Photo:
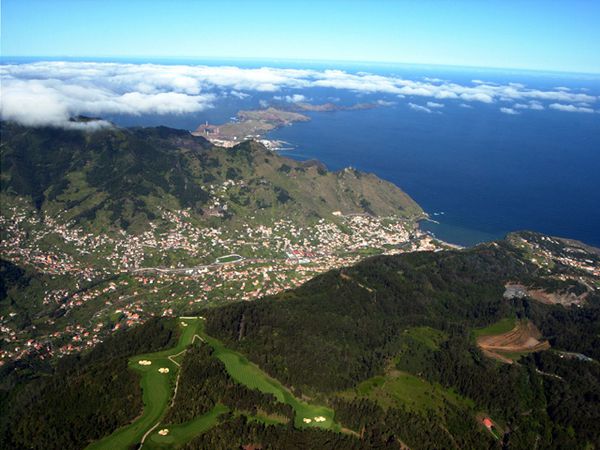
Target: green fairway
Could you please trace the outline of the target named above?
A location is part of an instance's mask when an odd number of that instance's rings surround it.
[[[278,381],[267,374],[239,353],[227,348],[219,341],[205,334],[202,323],[199,328],[199,334],[213,347],[215,354],[224,364],[228,372],[234,380],[250,388],[257,389],[262,392],[273,394],[279,401],[291,405],[295,412],[295,426],[300,427],[318,427],[330,429],[336,429],[340,428],[333,422],[334,411],[324,406],[311,405],[298,399],[285,387]],[[320,422],[313,420],[317,417],[326,419]],[[311,419],[308,424],[303,419]]]
[[[511,331],[516,325],[516,318],[512,317],[510,318],[504,318],[499,321],[484,328],[480,328],[473,330],[475,337],[490,335],[496,335],[505,333]]]
[[[115,431],[110,435],[88,446],[88,450],[106,449],[108,450],[125,449],[139,442],[147,431],[159,422],[172,398],[173,390],[178,370],[178,366],[172,361],[168,357],[184,350],[191,343],[201,321],[197,319],[180,319],[181,335],[177,346],[171,349],[149,354],[133,356],[129,361],[129,367],[141,374],[141,383],[144,406],[143,413],[132,423]],[[151,365],[141,365],[139,361],[150,361]],[[169,369],[168,373],[159,372],[160,367]]]
[[[153,430],[153,431],[146,440],[144,444],[144,449],[169,448],[186,443],[196,436],[208,430],[216,424],[219,416],[229,410],[226,406],[219,404],[206,414],[200,416],[189,422],[177,425],[162,425]],[[163,427],[169,430],[168,434],[163,436],[158,433]]]
[[[198,318],[180,318],[181,334],[177,347],[159,352],[133,356],[129,361],[129,367],[141,374],[144,407],[143,412],[134,422],[117,430],[110,435],[88,446],[87,450],[101,450],[126,449],[144,440],[143,448],[172,448],[185,443],[216,424],[220,415],[228,411],[226,406],[218,405],[209,412],[185,424],[171,425],[160,423],[172,399],[177,376],[186,347],[194,341],[194,336],[199,334],[214,350],[216,355],[224,364],[228,372],[234,380],[250,388],[274,395],[279,401],[291,405],[295,412],[295,425],[299,427],[319,427],[338,430],[340,426],[333,422],[334,413],[332,409],[322,406],[311,405],[298,399],[286,388],[240,354],[227,348],[219,341],[205,334],[202,320]],[[278,423],[276,419],[256,417],[252,419],[268,423]],[[168,434],[160,436],[159,431],[165,428],[169,430]],[[168,373],[161,373],[158,369],[168,369]],[[310,422],[303,421],[310,418]]]

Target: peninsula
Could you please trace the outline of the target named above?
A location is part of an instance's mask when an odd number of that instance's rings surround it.
[[[375,108],[379,105],[375,103],[359,103],[352,105],[340,105],[333,103],[313,104],[305,102],[279,105],[257,110],[240,110],[234,119],[225,124],[217,125],[206,123],[199,126],[192,134],[196,136],[202,136],[216,145],[228,148],[232,147],[246,140],[257,140],[271,150],[280,149],[288,143],[278,140],[264,139],[265,134],[275,129],[291,125],[296,122],[304,122],[311,121],[310,117],[300,112],[326,112],[363,110]]]

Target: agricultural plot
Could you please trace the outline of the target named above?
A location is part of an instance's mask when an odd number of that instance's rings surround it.
[[[550,348],[549,342],[542,340],[541,334],[534,324],[526,320],[518,321],[511,329],[506,330],[510,323],[505,319],[485,329],[475,331],[477,344],[485,355],[502,362],[511,364],[524,354],[546,350]]]

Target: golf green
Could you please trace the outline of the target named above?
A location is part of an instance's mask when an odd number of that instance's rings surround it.
[[[141,383],[144,406],[143,412],[134,422],[119,429],[110,435],[88,446],[87,450],[116,449],[125,449],[141,441],[145,434],[161,420],[171,399],[179,367],[168,357],[183,351],[193,340],[201,320],[192,318],[180,319],[181,334],[177,347],[159,352],[135,356],[129,359],[129,367],[141,374]],[[150,361],[148,365],[143,364]]]

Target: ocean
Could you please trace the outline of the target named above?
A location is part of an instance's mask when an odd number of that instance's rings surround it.
[[[499,97],[490,102],[443,99],[373,90],[325,86],[304,88],[286,86],[273,91],[247,90],[245,96],[234,96],[220,89],[212,108],[191,114],[151,115],[104,115],[121,126],[143,126],[164,125],[192,130],[205,121],[216,124],[226,122],[240,110],[281,104],[283,95],[301,94],[307,102],[318,104],[328,102],[344,105],[379,101],[380,107],[362,110],[305,113],[313,120],[274,130],[267,137],[288,141],[293,149],[281,153],[298,160],[319,159],[332,171],[350,166],[375,174],[398,185],[417,201],[435,222],[423,222],[421,226],[447,242],[466,245],[499,238],[512,231],[531,230],[579,240],[600,247],[600,75],[572,74],[430,66],[273,61],[121,60],[132,63],[228,65],[246,68],[271,67],[318,70],[339,69],[352,74],[367,72],[383,77],[396,77],[430,83],[450,83],[460,86],[476,86],[482,83],[519,91],[534,90],[584,93],[599,100],[591,105],[584,102],[562,107],[576,111],[552,109],[552,103],[562,102],[540,96],[537,110],[516,106],[515,100]]]
[[[311,113],[312,121],[283,128],[270,133],[270,137],[291,142],[296,148],[284,154],[297,159],[319,159],[334,171],[349,166],[373,173],[398,185],[416,200],[439,224],[425,222],[421,225],[443,240],[464,245],[500,238],[510,231],[529,230],[581,240],[600,247],[600,115],[568,113],[553,111],[531,112],[527,116],[499,114],[496,106],[480,105],[472,109],[446,105],[443,114],[421,114],[399,105],[362,111],[342,111],[331,113]]]

